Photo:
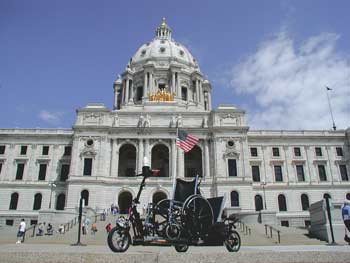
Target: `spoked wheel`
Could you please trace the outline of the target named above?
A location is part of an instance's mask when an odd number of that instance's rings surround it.
[[[179,204],[179,202],[174,201],[172,210],[170,212],[170,208],[171,200],[169,199],[164,199],[157,203],[155,211],[156,218],[155,220],[158,226],[157,233],[157,234],[162,236],[162,235],[166,234],[166,228],[169,224],[169,222],[172,224],[176,225],[180,223],[181,215],[181,211],[178,207],[183,203]],[[171,217],[171,221],[169,217],[169,215]]]
[[[228,251],[231,252],[235,252],[239,251],[241,244],[241,239],[239,234],[235,230],[231,230],[229,234],[224,241],[224,244]]]
[[[183,211],[183,215],[185,216],[186,222],[189,226],[189,229],[193,236],[203,236],[208,232],[209,227],[213,225],[213,212],[211,207],[208,201],[200,195],[193,195],[186,200],[184,204]]]
[[[125,252],[128,248],[131,242],[131,238],[129,232],[128,232],[125,230],[118,227],[115,227],[109,232],[107,240],[108,241],[108,245],[113,252]]]
[[[180,244],[182,245],[176,245],[174,246],[176,251],[179,252],[186,252],[188,250],[189,246],[184,244]]]

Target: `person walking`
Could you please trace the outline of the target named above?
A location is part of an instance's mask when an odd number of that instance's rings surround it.
[[[20,224],[19,225],[17,235],[18,240],[17,240],[16,244],[19,244],[25,241],[24,240],[23,238],[25,234],[26,228],[26,224],[24,219],[22,219]]]
[[[342,209],[342,216],[344,224],[346,228],[345,229],[345,235],[344,239],[350,246],[350,239],[347,234],[347,230],[348,231],[350,232],[350,200],[346,199],[345,200]]]
[[[91,225],[91,235],[95,235],[95,234],[97,231],[97,226],[95,222]]]

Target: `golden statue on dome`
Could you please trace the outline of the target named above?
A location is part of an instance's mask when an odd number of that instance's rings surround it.
[[[163,101],[161,102],[168,101],[174,101],[175,93],[171,93],[165,90],[165,89],[161,89],[154,93],[150,93],[149,91],[148,95],[149,101]]]

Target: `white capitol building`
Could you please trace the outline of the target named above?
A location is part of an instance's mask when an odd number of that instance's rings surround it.
[[[205,197],[226,195],[225,207],[231,212],[249,215],[265,214],[277,224],[294,226],[309,224],[309,205],[320,200],[327,194],[331,197],[333,204],[340,204],[350,192],[350,130],[251,130],[245,120],[245,111],[232,105],[219,105],[216,109],[212,109],[211,95],[212,87],[209,80],[202,73],[196,60],[186,48],[172,38],[170,28],[164,20],[156,30],[155,38],[141,46],[131,58],[124,71],[114,82],[114,109],[109,109],[100,103],[92,103],[77,110],[76,120],[72,129],[0,129],[0,224],[15,224],[22,217],[33,223],[50,215],[63,222],[75,216],[80,196],[84,197],[86,208],[97,212],[116,203],[124,213],[138,191],[141,178],[134,176],[141,172],[144,156],[150,160],[152,168],[161,169],[158,178],[149,178],[141,197],[141,205],[171,197],[173,178],[190,178],[198,174],[202,177],[201,190]],[[178,127],[198,137],[200,142],[187,154],[176,146],[176,133]]]

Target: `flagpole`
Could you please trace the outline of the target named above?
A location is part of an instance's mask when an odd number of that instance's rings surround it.
[[[335,132],[336,128],[335,121],[334,121],[332,109],[329,94],[328,96],[328,91],[333,90],[331,89],[330,88],[326,86],[326,92],[328,100],[329,107],[332,120],[333,124],[333,129]]]
[[[175,196],[176,179],[176,174],[174,170],[173,173],[173,179],[172,194],[172,200],[174,200]],[[176,133],[176,140],[178,137],[179,128],[177,126]],[[181,149],[177,148],[177,152],[178,151]],[[178,166],[176,170],[180,169],[179,168]],[[176,159],[178,162],[177,158]]]

